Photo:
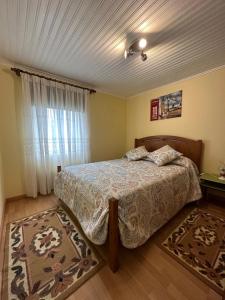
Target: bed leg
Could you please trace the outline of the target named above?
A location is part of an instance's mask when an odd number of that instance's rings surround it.
[[[119,236],[118,217],[118,200],[113,198],[109,200],[109,228],[108,232],[109,252],[109,264],[110,268],[114,273],[118,270],[119,266]]]

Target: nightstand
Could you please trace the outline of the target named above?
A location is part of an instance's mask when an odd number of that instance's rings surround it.
[[[222,180],[218,179],[218,175],[214,174],[206,173],[204,173],[200,175],[200,185],[202,189],[203,195],[204,196],[205,196],[207,200],[209,199],[210,195],[216,197],[223,198],[224,201],[225,199],[225,180]]]

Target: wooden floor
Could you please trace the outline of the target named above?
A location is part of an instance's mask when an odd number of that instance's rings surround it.
[[[115,275],[111,272],[107,265],[106,265],[95,275],[85,283],[73,294],[67,300],[79,299],[82,300],[103,300],[112,299],[121,300],[126,299],[133,300],[145,299],[160,300],[175,299],[182,300],[186,299],[197,300],[222,300],[222,297],[220,296],[159,248],[156,241],[161,232],[159,232],[143,246],[134,250],[129,250],[121,247],[121,266],[119,271]],[[59,202],[53,195],[36,199],[25,199],[7,202],[5,213],[5,224],[11,221],[27,216],[54,206]],[[100,247],[100,250],[104,256],[107,250],[103,247]],[[2,265],[2,254],[0,257],[0,268]],[[3,249],[1,249],[1,254],[3,253]]]

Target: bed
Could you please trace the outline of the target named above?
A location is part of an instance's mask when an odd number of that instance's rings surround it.
[[[135,147],[144,146],[150,152],[155,150],[165,145],[169,145],[179,152],[183,153],[185,157],[177,160],[167,165],[160,167],[151,162],[144,160],[134,161],[130,162],[125,158],[110,161],[93,163],[66,167],[62,171],[59,165],[58,172],[55,182],[55,194],[59,198],[70,208],[78,220],[86,236],[95,244],[104,244],[108,238],[109,246],[109,265],[112,271],[116,272],[119,266],[119,243],[128,248],[135,248],[146,242],[150,237],[153,234],[167,222],[187,203],[198,200],[201,196],[196,167],[200,170],[202,147],[202,141],[196,141],[180,137],[170,136],[153,136],[139,139],[135,139]]]

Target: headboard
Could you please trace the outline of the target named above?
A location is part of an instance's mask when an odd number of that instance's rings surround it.
[[[152,152],[153,151],[161,147],[166,145],[170,145],[172,147],[176,150],[182,153],[187,157],[194,161],[200,171],[201,166],[201,162],[202,154],[203,144],[201,140],[194,140],[181,137],[164,135],[158,135],[156,136],[151,136],[138,139],[135,139],[135,147],[143,146],[144,145],[148,151]]]

